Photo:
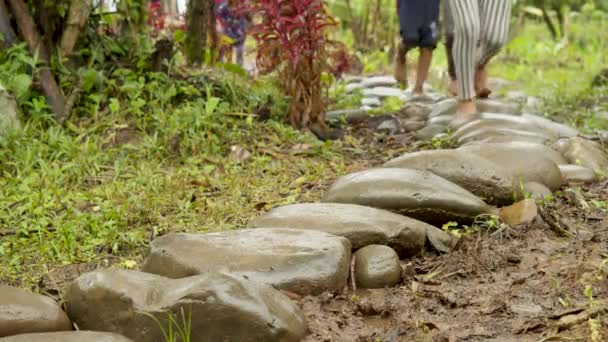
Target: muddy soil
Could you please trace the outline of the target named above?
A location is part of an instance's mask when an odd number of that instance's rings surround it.
[[[296,298],[307,315],[311,332],[305,341],[344,341],[369,342],[428,341],[590,341],[608,341],[608,265],[602,260],[608,260],[608,214],[594,207],[592,200],[608,200],[608,181],[592,185],[567,187],[545,206],[541,215],[532,223],[515,227],[483,227],[463,238],[452,252],[442,255],[430,250],[411,260],[402,260],[403,282],[396,288],[369,290],[355,290],[352,286],[337,294],[326,293],[317,297]],[[399,142],[392,140],[380,140],[364,135],[363,140],[381,150],[378,145],[394,145],[411,146],[411,139],[406,138]],[[593,328],[588,318],[599,318],[598,328]]]

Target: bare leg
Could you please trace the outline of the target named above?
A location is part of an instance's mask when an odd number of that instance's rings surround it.
[[[415,86],[413,90],[414,93],[421,94],[423,93],[423,88],[424,84],[428,77],[429,70],[432,60],[433,54],[433,50],[429,48],[421,48],[418,62],[417,71],[417,77]]]
[[[476,93],[478,98],[488,98],[492,92],[488,87],[488,79],[487,64],[478,67],[476,71],[475,82],[475,87]]]
[[[408,49],[402,42],[399,46],[395,60],[395,64],[394,77],[399,83],[406,86],[408,82],[407,77],[407,68],[406,57]]]

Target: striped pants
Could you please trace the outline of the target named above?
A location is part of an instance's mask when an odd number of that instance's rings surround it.
[[[475,72],[478,66],[483,66],[494,56],[499,52],[506,42],[508,38],[509,21],[511,13],[511,0],[448,0],[455,28],[455,39],[453,49],[453,54],[456,70],[456,74],[459,85],[459,96],[461,100],[471,100],[475,95]]]

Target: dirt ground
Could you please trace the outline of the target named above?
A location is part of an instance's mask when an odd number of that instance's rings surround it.
[[[535,221],[525,225],[514,227],[503,226],[490,230],[482,228],[463,239],[452,252],[442,255],[430,250],[411,260],[402,260],[403,282],[395,288],[353,291],[352,285],[339,294],[327,293],[317,297],[300,298],[299,302],[309,320],[310,334],[305,341],[397,342],[404,341],[608,341],[608,264],[602,260],[608,260],[608,215],[593,206],[592,200],[608,200],[608,181],[586,186],[573,184],[556,194],[554,200],[544,206]],[[411,146],[412,140],[408,136],[375,143]],[[373,144],[371,135],[367,140]]]

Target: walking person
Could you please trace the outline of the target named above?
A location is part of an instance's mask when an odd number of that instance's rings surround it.
[[[244,46],[247,34],[247,29],[249,21],[246,15],[237,11],[237,0],[216,0],[216,15],[219,20],[223,34],[229,38],[232,42],[226,47],[222,46],[219,57],[220,61],[226,53],[225,49],[236,49],[237,57],[237,64],[243,67],[244,59]],[[229,56],[231,56],[231,51],[230,52]]]
[[[449,4],[449,9],[454,20],[455,36],[453,47],[453,55],[458,86],[458,95],[459,101],[455,120],[452,125],[457,126],[465,123],[475,118],[478,113],[474,98],[477,92],[487,92],[487,63],[501,50],[508,38],[509,21],[511,12],[511,1],[507,0],[447,0]]]
[[[430,66],[432,61],[433,53],[438,41],[439,0],[397,0],[397,6],[401,36],[402,40],[399,47],[396,58],[395,73],[395,79],[402,84],[407,84],[407,53],[416,47],[420,48],[420,53],[417,68],[416,82],[412,91],[417,94],[422,94],[424,84],[427,79]]]

